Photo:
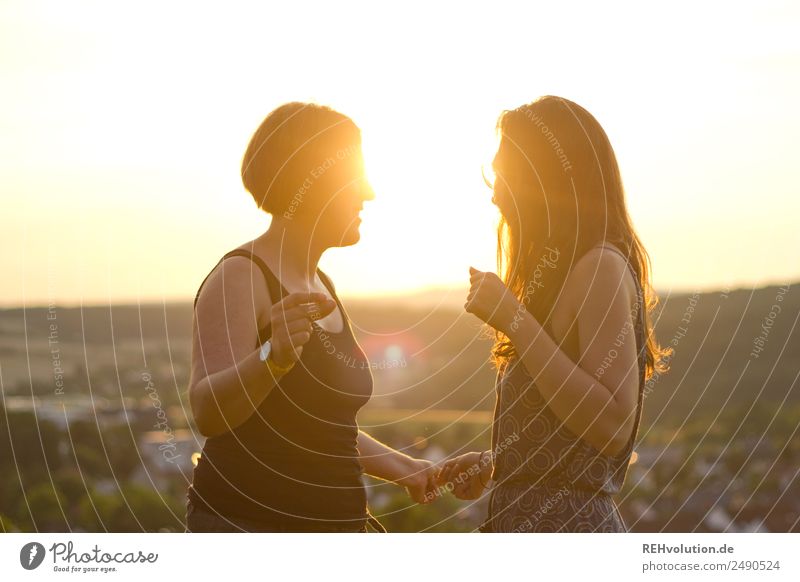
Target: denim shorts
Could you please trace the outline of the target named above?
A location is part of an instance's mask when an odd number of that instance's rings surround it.
[[[254,532],[280,532],[284,533],[295,532],[342,533],[367,533],[366,523],[362,526],[355,524],[344,524],[336,522],[325,521],[311,522],[307,525],[303,525],[262,522],[238,517],[225,517],[214,513],[201,507],[196,507],[191,501],[187,503],[186,526],[184,533],[231,533]]]

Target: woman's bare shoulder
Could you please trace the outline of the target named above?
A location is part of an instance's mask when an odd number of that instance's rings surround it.
[[[621,293],[632,306],[636,298],[636,285],[633,275],[625,258],[619,252],[609,248],[609,242],[602,246],[596,246],[585,253],[577,260],[567,276],[564,287],[565,298],[575,312],[579,311],[581,306],[585,304],[590,294],[615,297]]]
[[[254,261],[245,256],[235,255],[224,258],[212,269],[200,290],[197,299],[196,310],[206,313],[210,312],[215,313],[220,310],[226,311],[244,306],[250,309],[254,309],[260,326],[268,320],[267,314],[272,304],[268,289],[262,273]]]

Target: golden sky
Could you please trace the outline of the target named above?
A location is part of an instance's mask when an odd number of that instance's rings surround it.
[[[704,7],[692,2],[644,7],[642,3],[433,5],[429,2],[337,6],[317,1],[268,7],[226,3],[224,12],[192,3],[0,2],[0,156],[2,305],[188,300],[221,254],[262,232],[269,223],[240,184],[239,164],[250,135],[268,111],[288,100],[310,100],[337,107],[362,127],[368,170],[378,198],[365,207],[360,245],[327,253],[322,264],[344,295],[373,295],[466,284],[469,266],[493,269],[496,215],[479,171],[491,158],[498,113],[548,93],[565,96],[588,108],[606,129],[617,152],[633,219],[653,259],[656,285],[661,291],[759,285],[800,279],[800,185],[796,142],[800,133],[800,8],[791,2]]]

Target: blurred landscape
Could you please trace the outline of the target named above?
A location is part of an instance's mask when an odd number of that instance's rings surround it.
[[[186,390],[190,365],[191,303],[163,305],[121,305],[77,308],[57,306],[0,310],[0,471],[0,522],[4,531],[183,531],[186,489],[204,439],[192,426]],[[795,285],[665,296],[656,315],[658,341],[673,348],[670,372],[648,382],[638,443],[623,493],[616,499],[632,531],[800,531],[800,441],[796,432],[800,423],[800,335],[797,330],[800,294]],[[491,341],[475,319],[459,311],[460,300],[438,300],[435,294],[402,302],[401,298],[345,301],[356,333],[373,366],[376,393],[359,417],[362,429],[408,454],[438,460],[464,451],[489,449],[491,412],[494,404],[494,373],[488,360]],[[391,531],[473,531],[486,513],[486,496],[477,502],[463,502],[445,495],[429,506],[415,506],[400,487],[368,479],[370,510]]]

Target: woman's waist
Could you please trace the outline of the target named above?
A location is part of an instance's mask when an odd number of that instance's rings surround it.
[[[495,457],[493,480],[526,485],[538,485],[557,488],[564,485],[577,489],[594,492],[616,493],[620,489],[626,473],[628,462],[624,457],[612,458],[601,455],[581,442],[577,442],[574,446],[556,448],[549,443],[544,445],[530,446],[526,443],[515,443],[507,450],[499,452]]]
[[[265,525],[305,529],[323,522],[332,522],[339,525],[363,525],[368,516],[366,494],[362,483],[359,487],[343,488],[317,488],[313,491],[295,485],[283,487],[268,483],[256,488],[244,489],[241,485],[217,479],[199,479],[196,473],[195,478],[188,490],[187,497],[190,504],[199,509],[231,518],[246,518]]]
[[[506,473],[501,471],[495,471],[492,476],[493,488],[511,488],[551,492],[567,490],[595,494],[612,495],[618,493],[619,489],[611,479],[593,480],[586,475],[571,476],[565,472],[558,469],[543,473],[527,472],[523,471]]]
[[[243,463],[228,457],[200,458],[194,470],[192,482],[194,488],[217,499],[240,499],[235,504],[249,500],[269,506],[321,506],[325,511],[327,506],[361,504],[365,498],[362,466],[357,462],[330,464],[310,464],[298,463],[290,464],[253,462]]]
[[[323,463],[346,459],[358,458],[357,437],[357,428],[338,427],[334,430],[314,431],[314,435],[309,435],[307,431],[282,429],[278,427],[256,427],[251,425],[220,436],[208,438],[203,447],[203,454],[214,455],[228,455],[267,460],[295,459],[299,458]]]
[[[317,451],[302,446],[286,447],[250,447],[245,444],[229,443],[207,443],[198,459],[198,466],[209,464],[214,466],[217,471],[224,474],[245,473],[263,480],[284,477],[292,479],[304,479],[311,478],[324,483],[360,479],[363,469],[356,447],[342,447],[335,452]]]

